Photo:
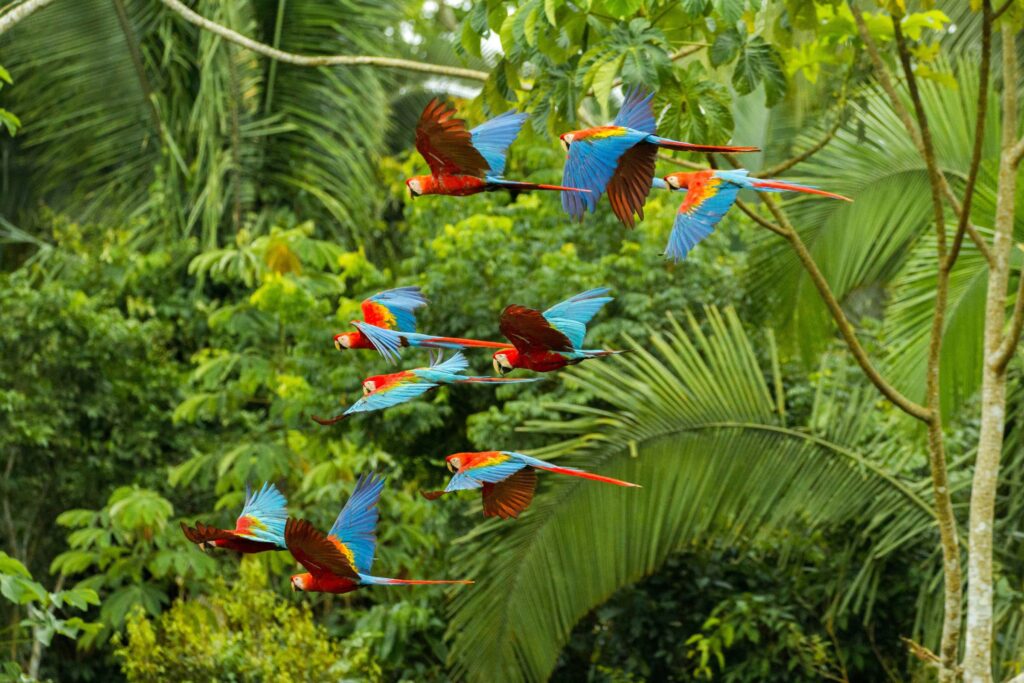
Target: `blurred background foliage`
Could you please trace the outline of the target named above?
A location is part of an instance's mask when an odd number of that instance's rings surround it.
[[[785,202],[795,224],[876,357],[910,397],[921,395],[930,303],[927,173],[871,77],[847,5],[829,0],[525,0],[476,2],[264,0],[189,2],[199,14],[275,47],[304,54],[376,54],[485,71],[484,82],[361,67],[307,68],[271,61],[185,22],[157,0],[58,0],[0,37],[0,507],[3,680],[471,680],[641,681],[646,680],[927,680],[929,673],[899,641],[902,636],[934,646],[940,621],[938,559],[922,433],[876,395],[851,365],[807,276],[783,243],[735,210],[685,263],[672,265],[661,254],[679,198],[653,193],[638,229],[626,231],[605,211],[572,225],[551,193],[408,200],[402,180],[426,167],[412,148],[414,121],[432,95],[449,97],[473,124],[516,105],[532,118],[511,150],[509,178],[556,183],[564,160],[553,135],[613,117],[625,83],[656,89],[660,134],[698,142],[761,145],[744,163],[767,171],[826,140],[823,149],[782,174],[852,196],[854,205],[800,198]],[[351,403],[363,377],[386,371],[375,353],[334,351],[330,336],[347,328],[363,297],[389,287],[414,283],[429,295],[422,330],[494,339],[498,312],[509,302],[543,308],[583,289],[607,284],[617,297],[591,325],[590,345],[629,348],[630,354],[493,392],[447,386],[421,401],[324,429],[308,419]],[[470,589],[373,589],[340,597],[292,595],[286,581],[295,563],[283,552],[245,558],[204,555],[182,538],[179,520],[232,524],[247,482],[275,481],[286,494],[292,513],[329,525],[361,471],[386,472],[378,557],[382,575],[475,578]],[[869,29],[884,48],[893,34],[886,11],[901,6],[945,170],[961,184],[973,125],[978,19],[966,2],[865,2]],[[484,523],[474,496],[427,502],[417,492],[442,483],[444,455],[483,448],[525,450],[645,484],[637,493],[542,477],[535,506],[518,521]],[[974,424],[985,272],[970,241],[953,278],[943,363],[952,483],[962,504]],[[997,617],[1001,674],[1020,671],[1024,618],[1022,485],[1020,367],[1014,361],[1004,490],[1000,490]],[[992,106],[973,222],[986,231],[994,210],[997,107]],[[660,172],[705,159],[678,155],[660,161]],[[474,370],[488,372],[487,354],[472,354]]]

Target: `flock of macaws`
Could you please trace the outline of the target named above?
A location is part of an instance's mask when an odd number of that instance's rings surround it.
[[[562,186],[512,181],[503,177],[507,151],[528,116],[511,110],[470,130],[449,106],[434,99],[425,109],[416,128],[416,146],[432,173],[406,180],[410,195],[467,195],[503,189],[513,191],[548,190],[561,192],[563,209],[576,220],[595,210],[602,194],[607,194],[614,213],[625,226],[633,228],[651,188],[686,192],[674,223],[665,255],[679,261],[713,230],[744,189],[767,192],[796,191],[850,201],[845,197],[808,186],[751,177],[746,170],[723,171],[712,169],[653,177],[658,148],[698,152],[752,152],[758,148],[699,145],[658,137],[651,95],[635,89],[628,92],[614,124],[565,133],[559,138],[567,155]],[[377,411],[408,402],[444,384],[504,384],[534,382],[538,378],[505,378],[516,369],[547,372],[620,351],[583,348],[588,323],[611,298],[604,287],[585,291],[542,311],[513,303],[501,312],[498,325],[506,343],[417,333],[416,314],[428,302],[419,288],[412,286],[381,292],[361,302],[363,321],[351,321],[355,330],[334,336],[336,349],[373,349],[393,364],[407,346],[429,350],[429,366],[369,377],[362,382],[363,396],[338,416],[313,420],[329,426],[357,413]],[[466,584],[469,580],[408,580],[371,576],[376,543],[377,505],[384,483],[383,476],[362,475],[331,529],[325,534],[307,521],[288,517],[286,498],[269,482],[255,493],[248,492],[234,529],[220,529],[197,522],[194,528],[181,524],[186,537],[202,549],[223,548],[246,554],[285,549],[307,570],[290,578],[294,590],[343,594],[367,585]],[[422,493],[429,501],[458,490],[482,489],[484,517],[515,518],[532,503],[537,469],[627,487],[635,484],[552,464],[511,450],[450,454],[445,463],[453,475],[443,490]],[[471,376],[462,350],[491,347],[495,377]],[[445,361],[445,350],[456,351]]]

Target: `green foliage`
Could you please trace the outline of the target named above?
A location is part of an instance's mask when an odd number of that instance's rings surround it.
[[[0,121],[11,137],[14,137],[21,126],[21,121],[16,115],[6,109],[0,108]],[[9,72],[0,64],[0,91],[2,91],[5,84],[9,85],[13,85],[13,81]]]
[[[215,583],[209,595],[202,601],[178,601],[157,619],[149,619],[139,610],[130,618],[124,639],[115,651],[127,680],[133,683],[143,683],[171,680],[275,680],[289,682],[342,678],[371,681],[381,680],[379,668],[374,662],[343,658],[343,646],[332,639],[326,629],[316,623],[309,609],[290,604],[268,587],[268,575],[257,561],[243,562],[240,578],[231,585],[222,580]]]

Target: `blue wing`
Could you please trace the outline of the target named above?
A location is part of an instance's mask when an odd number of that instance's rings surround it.
[[[275,543],[284,548],[284,529],[287,518],[287,501],[273,483],[265,482],[261,488],[254,494],[250,495],[249,486],[246,487],[246,500],[242,511],[239,516],[238,520],[249,517],[258,522],[265,528],[261,529],[254,525],[250,525],[248,531],[254,537],[260,540]]]
[[[337,538],[352,551],[357,570],[362,573],[367,573],[372,569],[376,540],[375,532],[379,517],[377,504],[384,485],[384,476],[372,473],[360,476],[350,497],[338,516],[329,533]]]
[[[511,459],[502,463],[476,468],[455,474],[451,479],[445,489],[446,492],[479,488],[485,483],[497,483],[506,479],[525,467],[526,464],[515,459]]]
[[[584,338],[586,334],[586,325],[605,304],[613,300],[611,296],[604,296],[610,290],[606,286],[589,290],[572,297],[547,309],[543,315],[550,324],[568,337],[574,348],[578,349],[582,347]]]
[[[470,131],[472,144],[484,158],[490,167],[490,175],[501,176],[504,172],[506,161],[506,150],[518,135],[528,115],[514,110],[510,110],[478,126]]]
[[[376,391],[364,396],[345,411],[345,415],[363,412],[369,412],[381,410],[413,400],[439,385],[423,381],[418,383],[404,383],[394,387]]]
[[[711,189],[690,189],[676,216],[666,251],[666,256],[676,261],[684,260],[689,251],[710,234],[725,214],[733,205],[741,188],[730,182],[725,182]],[[691,198],[691,194],[699,195]]]
[[[384,307],[393,319],[394,328],[400,331],[411,332],[415,330],[416,324],[415,310],[429,303],[418,286],[408,286],[384,291],[368,298],[363,302],[362,306],[366,322],[376,325],[384,321],[380,319],[382,313],[375,305]]]
[[[590,192],[575,192],[567,191],[561,193],[563,209],[575,219],[580,219],[587,209],[594,213],[598,201],[606,189],[613,176],[623,154],[645,138],[647,134],[640,131],[625,129],[610,129],[574,140],[570,145],[564,170],[562,185],[588,190]]]
[[[445,373],[459,374],[466,370],[469,365],[463,353],[457,351],[448,359],[441,362],[440,358],[431,364],[428,370]]]
[[[613,124],[650,134],[656,134],[656,120],[653,113],[652,101],[654,93],[647,93],[643,88],[635,87],[627,92],[622,106]]]

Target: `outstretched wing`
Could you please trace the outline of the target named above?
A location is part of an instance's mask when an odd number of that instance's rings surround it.
[[[519,133],[529,115],[510,110],[478,126],[470,131],[472,144],[488,163],[490,170],[490,175],[500,176],[504,173],[507,149]]]
[[[505,308],[500,317],[499,328],[504,336],[521,352],[529,352],[539,350],[568,351],[573,349],[573,343],[566,334],[552,326],[549,320],[537,310],[514,304]]]
[[[537,478],[535,470],[529,467],[525,467],[503,481],[496,484],[484,484],[482,496],[483,500],[483,512],[485,517],[497,516],[506,519],[517,516],[531,504],[534,495]]]
[[[337,538],[352,552],[355,565],[360,573],[369,573],[373,565],[376,539],[375,534],[379,516],[377,504],[384,485],[384,477],[372,474],[360,476],[349,499],[340,513],[330,531],[329,535]]]
[[[415,147],[427,162],[433,175],[470,175],[483,177],[489,169],[488,161],[473,145],[472,136],[462,119],[454,118],[455,110],[445,103],[433,98],[424,110],[417,125],[415,137]]]
[[[359,577],[352,564],[337,545],[331,541],[308,521],[289,518],[286,523],[284,536],[287,548],[295,558],[306,570],[315,575],[333,575],[358,581]]]
[[[584,338],[587,330],[586,326],[598,311],[614,298],[606,295],[609,290],[606,286],[589,290],[574,296],[549,308],[544,312],[543,317],[557,330],[567,337],[573,348],[582,348]]]
[[[654,96],[653,92],[649,93],[637,86],[627,91],[622,106],[614,121],[614,125],[629,128],[651,134],[656,134],[656,120],[654,116],[652,101]]]
[[[479,488],[485,484],[496,484],[506,479],[527,466],[524,463],[502,452],[494,452],[492,456],[480,461],[472,467],[461,470],[452,477],[445,489],[446,492]]]
[[[691,184],[676,216],[665,254],[670,258],[677,261],[684,259],[690,250],[711,233],[724,215],[735,203],[740,187],[732,183],[712,175],[704,182],[697,184]]]
[[[562,208],[575,219],[581,219],[586,210],[595,211],[597,203],[611,181],[622,156],[631,148],[646,137],[645,133],[617,127],[604,127],[588,131],[584,136],[574,139],[570,145],[563,173],[563,186],[585,189],[590,192],[561,192]]]
[[[198,522],[194,528],[188,526],[183,522],[180,523],[183,532],[187,539],[192,542],[197,544],[220,539],[223,540],[235,538],[235,534],[230,531],[221,529]]]
[[[626,227],[633,228],[635,224],[634,213],[641,221],[644,217],[643,207],[650,190],[655,172],[656,158],[658,149],[656,145],[644,142],[640,142],[625,152],[622,156],[607,189],[608,196],[613,212]]]
[[[236,522],[235,535],[242,537],[276,544],[280,546],[284,545],[283,533],[287,517],[287,500],[272,483],[266,482],[255,494],[251,496],[247,485],[246,501],[242,511]]]
[[[363,412],[369,412],[381,410],[413,400],[438,385],[433,383],[425,382],[404,382],[398,384],[390,385],[377,390],[361,398],[345,411],[345,415]]]
[[[387,290],[370,297],[363,301],[361,305],[364,320],[367,324],[390,330],[409,332],[415,331],[416,323],[415,311],[428,303],[420,288],[415,286],[409,286]]]

